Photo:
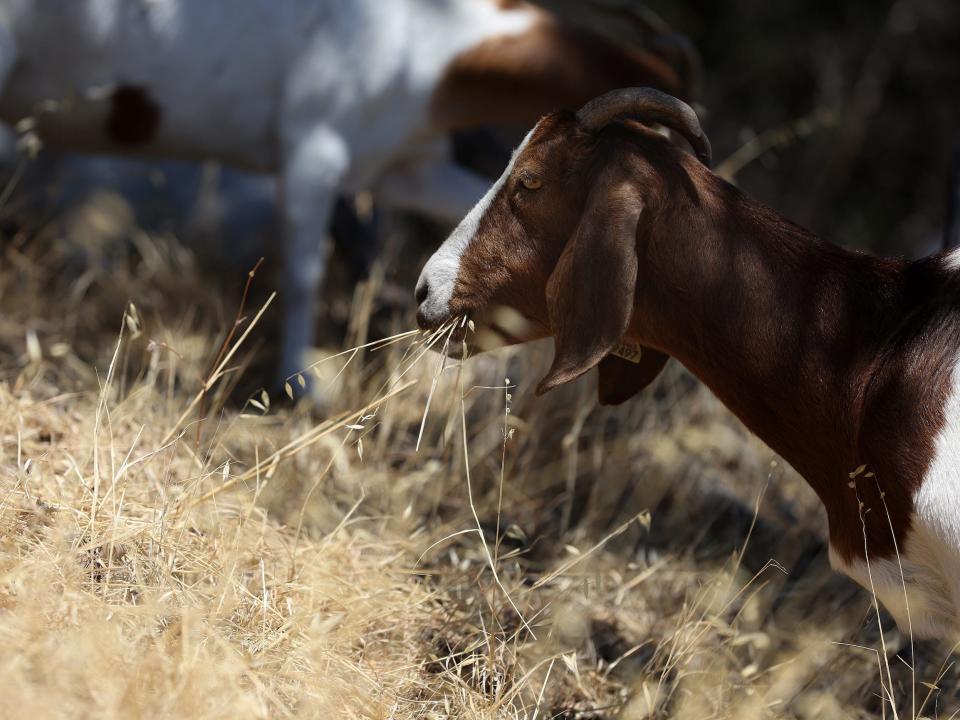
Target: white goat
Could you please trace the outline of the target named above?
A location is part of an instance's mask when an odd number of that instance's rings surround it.
[[[492,122],[531,123],[549,109],[576,105],[599,92],[624,84],[651,84],[682,95],[676,73],[661,56],[630,51],[568,26],[526,3],[488,0],[159,0],[0,0],[0,118],[12,123],[30,117],[47,144],[86,151],[216,160],[280,176],[285,227],[284,304],[280,373],[285,378],[303,366],[303,354],[312,341],[312,303],[323,274],[323,241],[335,195],[373,189],[379,202],[453,221],[463,215],[484,192],[487,182],[452,163],[445,137],[451,130]]]

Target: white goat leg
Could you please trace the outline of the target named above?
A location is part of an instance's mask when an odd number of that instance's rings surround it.
[[[279,372],[280,385],[306,366],[306,353],[313,341],[313,308],[317,291],[323,280],[326,260],[328,226],[340,181],[349,163],[349,153],[345,143],[338,134],[325,127],[319,127],[292,144],[286,156],[282,176],[282,197],[286,221],[284,248],[282,297],[284,308]]]

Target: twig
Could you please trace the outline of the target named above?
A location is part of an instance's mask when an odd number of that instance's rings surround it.
[[[765,130],[744,144],[716,167],[714,173],[730,182],[734,182],[736,175],[746,166],[772,149],[788,146],[820,129],[835,126],[838,121],[838,115],[834,110],[826,108],[817,108],[803,117],[785,124]]]
[[[482,525],[474,501],[471,478],[467,434],[467,422],[462,377],[461,375],[459,386],[461,425],[462,433],[464,468],[468,501],[479,535],[480,542],[495,583],[499,588],[519,619],[522,626],[536,639],[536,634],[502,582],[491,552],[482,531]],[[467,357],[467,345],[463,342],[463,360]]]
[[[201,430],[206,408],[207,393],[210,386],[210,379],[226,353],[238,328],[245,319],[244,311],[249,291],[256,273],[263,263],[265,258],[261,257],[249,272],[235,319],[233,325],[225,338],[215,359],[212,363],[201,387],[199,418],[196,429],[196,446],[199,450],[201,435]]]

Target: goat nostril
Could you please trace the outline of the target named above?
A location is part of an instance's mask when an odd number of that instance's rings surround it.
[[[417,286],[415,293],[415,299],[418,304],[422,304],[426,300],[429,293],[428,283],[424,282]]]
[[[434,323],[432,323],[423,312],[422,310],[418,310],[416,317],[417,324],[420,329],[425,330],[430,329],[434,327]]]

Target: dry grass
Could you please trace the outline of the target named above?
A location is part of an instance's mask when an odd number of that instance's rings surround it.
[[[234,315],[180,249],[141,236],[134,255],[78,274],[65,271],[67,256],[49,234],[7,242],[0,280],[0,343],[5,349],[0,388],[3,471],[0,486],[0,689],[5,717],[703,718],[951,717],[960,705],[946,646],[919,649],[915,674],[893,653],[906,642],[885,616],[878,621],[865,594],[827,571],[822,542],[823,519],[811,492],[682,371],[674,367],[643,399],[616,410],[596,408],[590,381],[534,401],[531,389],[547,359],[543,346],[479,357],[462,367],[421,352],[425,338],[410,336],[379,350],[368,348],[319,365],[318,376],[331,383],[331,422],[254,392],[245,405],[226,404],[220,389],[237,383],[261,330],[255,327],[209,395],[205,420],[188,412]],[[371,296],[360,291],[351,343],[364,344]],[[257,299],[234,339],[249,327]]]

